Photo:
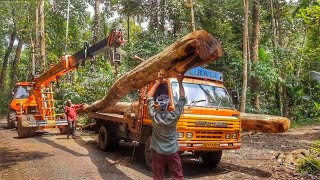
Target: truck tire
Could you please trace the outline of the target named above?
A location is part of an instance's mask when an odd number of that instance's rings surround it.
[[[35,135],[35,131],[38,129],[35,127],[31,127],[27,128],[28,130],[28,137],[34,137]]]
[[[17,126],[17,130],[19,138],[24,138],[28,137],[29,134],[28,129],[28,128],[22,126],[22,124],[21,120],[18,120]]]
[[[11,110],[10,110],[7,115],[7,128],[11,129],[14,128],[15,128],[16,114],[16,112]]]
[[[69,130],[68,126],[60,126],[59,128],[60,134],[65,135],[67,134]]]
[[[98,145],[99,149],[101,149],[103,151],[111,150],[113,149],[112,145],[113,145],[112,141],[111,134],[107,129],[105,126],[101,126],[99,130],[99,141]]]
[[[209,152],[201,156],[201,158],[203,162],[204,165],[210,167],[215,167],[220,162],[222,154],[222,150],[218,150],[220,151],[210,152]]]
[[[151,142],[151,136],[148,136],[144,145],[144,160],[145,166],[147,170],[152,171],[152,162],[153,158],[152,151],[149,147]]]

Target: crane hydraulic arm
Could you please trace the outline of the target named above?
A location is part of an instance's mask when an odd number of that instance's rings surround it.
[[[46,86],[51,82],[58,79],[61,76],[75,69],[81,64],[88,58],[91,58],[108,47],[112,47],[116,48],[123,44],[124,42],[122,34],[122,31],[120,31],[112,30],[108,37],[107,37],[99,42],[89,47],[89,44],[87,43],[84,44],[84,49],[81,50],[74,54],[70,56],[65,56],[55,65],[45,72],[39,76],[34,78],[35,88],[41,88],[42,86]]]

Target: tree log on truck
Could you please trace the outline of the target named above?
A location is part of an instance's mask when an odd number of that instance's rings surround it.
[[[240,113],[241,121],[241,128],[244,130],[254,131],[268,133],[282,133],[288,131],[288,130],[290,126],[290,119],[289,119],[285,117],[270,115],[258,114],[244,113]],[[138,102],[128,103],[130,102],[119,102],[114,105],[104,109],[99,112],[104,113],[127,114],[133,114],[137,115],[138,111]],[[95,123],[91,123],[93,124],[88,125],[83,128],[83,130],[94,130],[95,128]]]
[[[84,108],[84,111],[89,112],[95,112],[100,111],[106,107],[114,105],[126,95],[133,90],[136,90],[141,88],[157,79],[158,73],[161,69],[165,71],[165,77],[173,77],[190,69],[213,61],[221,57],[223,53],[219,42],[209,33],[203,30],[197,30],[185,36],[168,47],[160,53],[143,62],[131,71],[122,76],[120,79],[115,82],[105,97]]]

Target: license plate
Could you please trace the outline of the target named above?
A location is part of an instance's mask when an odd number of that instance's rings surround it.
[[[204,143],[203,146],[205,148],[215,148],[220,146],[220,144],[218,143]]]
[[[48,126],[54,126],[56,124],[54,120],[48,120],[47,123]]]

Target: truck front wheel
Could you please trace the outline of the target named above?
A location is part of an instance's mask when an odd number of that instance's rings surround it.
[[[28,137],[29,134],[28,129],[27,127],[23,127],[22,124],[21,120],[18,120],[17,129],[18,134],[19,138],[24,138]]]
[[[10,110],[7,115],[7,126],[10,130],[11,129],[15,127],[16,116],[16,112],[11,110]]]
[[[201,156],[202,161],[205,166],[214,167],[220,162],[222,154],[222,150],[218,150],[220,151],[210,152],[209,152]]]
[[[69,126],[60,126],[59,128],[60,134],[65,135],[67,134],[69,130]]]

